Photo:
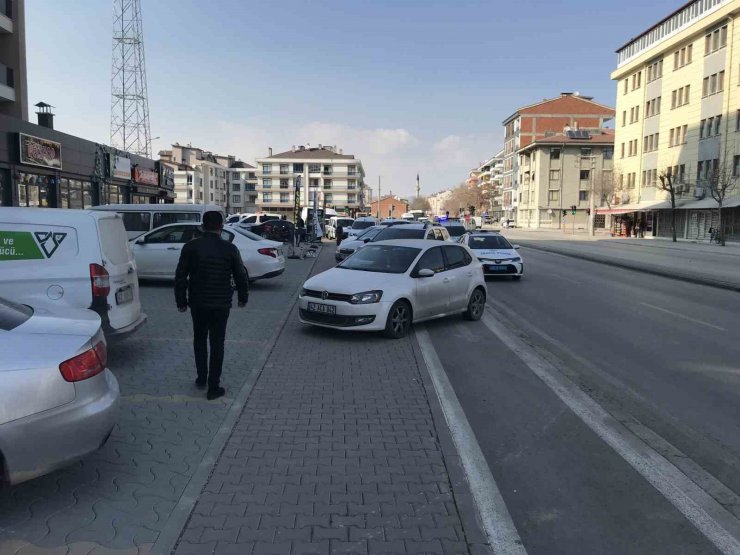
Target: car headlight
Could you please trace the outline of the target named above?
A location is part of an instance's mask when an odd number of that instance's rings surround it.
[[[515,257],[517,258],[512,258],[511,261],[514,262],[521,262],[522,259],[519,257]]]
[[[375,303],[379,302],[382,297],[383,292],[379,290],[374,291],[370,291],[358,293],[353,295],[350,299],[350,304],[368,304]]]
[[[303,288],[302,287],[300,294],[302,297],[307,295],[307,289]]]

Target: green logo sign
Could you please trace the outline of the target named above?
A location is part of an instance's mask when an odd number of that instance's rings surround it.
[[[44,231],[42,232],[34,232],[0,231],[0,261],[9,260],[18,260],[41,259],[49,258],[55,253],[59,246],[67,235],[66,233],[60,233]]]

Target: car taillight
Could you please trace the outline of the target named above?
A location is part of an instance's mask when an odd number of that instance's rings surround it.
[[[105,368],[107,360],[107,351],[105,343],[101,341],[92,348],[60,364],[59,369],[64,379],[69,382],[76,382],[88,379],[102,372]]]
[[[90,274],[92,293],[92,297],[107,297],[110,291],[110,282],[109,275],[106,269],[100,265],[94,263],[90,265]]]
[[[277,257],[277,254],[276,249],[272,248],[261,248],[257,250],[260,254],[268,256],[275,258]]]

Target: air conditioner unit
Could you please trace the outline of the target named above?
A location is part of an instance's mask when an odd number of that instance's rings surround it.
[[[701,199],[705,197],[705,189],[702,187],[697,187],[694,193],[694,197],[697,199]]]

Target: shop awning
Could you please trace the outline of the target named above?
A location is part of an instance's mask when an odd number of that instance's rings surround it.
[[[621,205],[615,205],[610,208],[596,208],[596,214],[623,214],[627,213],[670,208],[670,201],[664,201],[646,201],[638,203]]]
[[[676,208],[685,209],[718,209],[718,202],[711,197],[693,201]],[[728,208],[740,206],[740,196],[727,197],[723,203],[723,208]]]

